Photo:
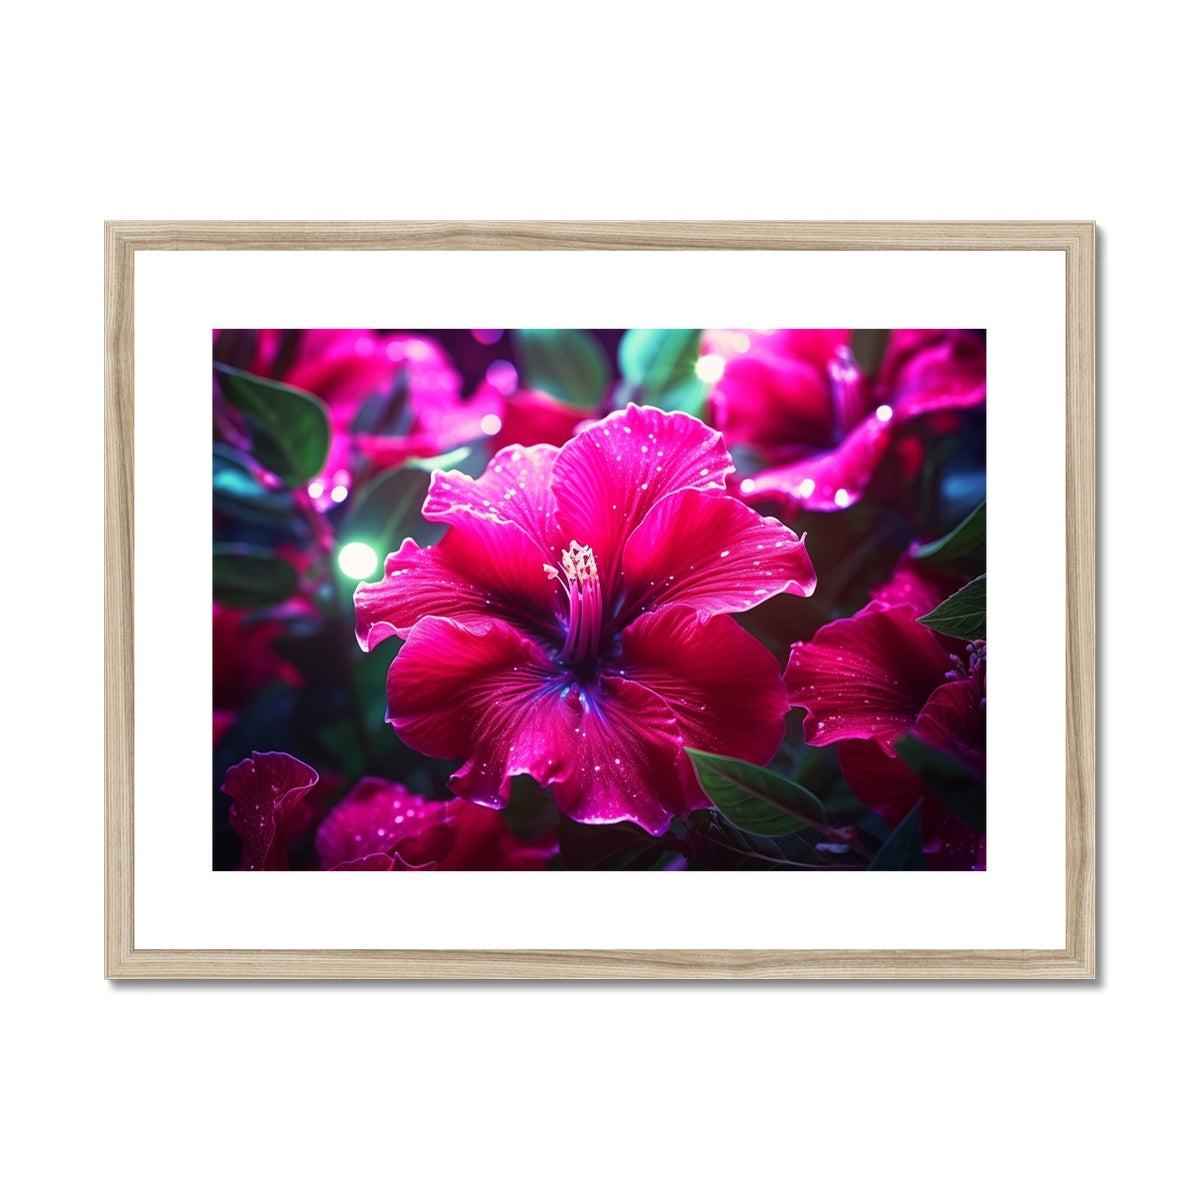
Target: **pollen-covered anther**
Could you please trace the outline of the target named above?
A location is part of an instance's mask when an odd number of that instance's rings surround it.
[[[573,540],[562,553],[562,574],[568,582],[563,584],[568,600],[567,630],[564,645],[564,660],[569,663],[580,663],[593,659],[599,646],[603,612],[597,566],[592,548]]]
[[[598,573],[594,553],[590,546],[583,545],[573,539],[568,548],[563,550],[562,555],[563,571],[570,582],[578,581],[581,585],[597,577]]]

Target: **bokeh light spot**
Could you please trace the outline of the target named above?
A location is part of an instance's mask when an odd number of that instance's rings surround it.
[[[497,414],[487,414],[481,419],[480,426],[483,434],[490,436],[499,432],[502,424],[501,419]]]
[[[338,567],[351,580],[363,580],[373,575],[378,565],[378,556],[375,550],[367,544],[359,542],[352,542],[343,546],[338,555]]]
[[[711,384],[720,380],[724,372],[725,366],[725,359],[719,355],[709,354],[700,357],[697,361],[695,368],[695,373],[703,382]]]

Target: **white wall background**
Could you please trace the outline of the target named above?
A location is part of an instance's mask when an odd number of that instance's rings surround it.
[[[11,534],[4,568],[10,619],[5,645],[7,846],[0,877],[6,916],[6,1171],[19,1195],[303,1195],[381,1187],[391,1194],[607,1196],[614,1193],[866,1195],[902,1187],[933,1195],[1179,1195],[1194,1113],[1193,895],[1196,704],[1190,646],[1191,513],[1179,482],[1196,476],[1196,289],[1192,38],[1173,24],[1181,8],[1153,2],[1108,18],[1086,5],[691,5],[666,14],[645,3],[453,7],[279,6],[214,1],[198,9],[112,4],[71,12],[25,5],[7,18],[4,88],[5,336],[3,363]],[[491,218],[1095,218],[1101,223],[1101,978],[1096,985],[115,986],[101,981],[102,690],[101,223],[104,218]],[[207,547],[160,548],[162,567]]]

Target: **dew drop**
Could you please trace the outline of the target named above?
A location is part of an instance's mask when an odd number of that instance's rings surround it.
[[[724,550],[720,552],[720,558],[727,558],[730,554],[730,550]]]

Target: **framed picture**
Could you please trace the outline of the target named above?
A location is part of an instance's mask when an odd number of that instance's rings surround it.
[[[106,976],[114,978],[1095,978],[1094,419],[1095,228],[1091,223],[110,223],[106,229]]]

